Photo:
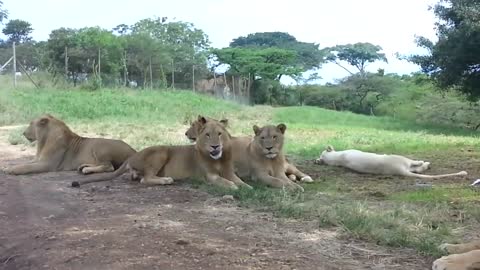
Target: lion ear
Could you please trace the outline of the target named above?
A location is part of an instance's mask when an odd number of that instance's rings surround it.
[[[219,121],[224,127],[227,127],[228,125],[228,119],[223,119]]]
[[[334,146],[329,145],[326,147],[326,151],[328,152],[332,152],[335,151],[333,147]]]
[[[198,122],[203,125],[207,123],[207,119],[204,117],[200,115],[198,117]]]
[[[49,118],[44,117],[39,120],[39,125],[43,126],[47,124],[49,122]]]
[[[285,124],[282,123],[282,124],[277,125],[277,129],[279,129],[282,134],[284,134],[287,128]]]
[[[253,130],[256,136],[258,136],[261,132],[262,131],[261,128],[256,125],[254,125],[253,128]]]

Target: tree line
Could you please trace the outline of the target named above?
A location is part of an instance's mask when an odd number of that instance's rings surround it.
[[[89,86],[93,88],[116,86],[127,86],[133,81],[143,88],[174,88],[178,82],[179,88],[194,84],[195,78],[208,78],[220,66],[226,66],[228,75],[248,78],[252,94],[248,98],[251,103],[303,104],[307,96],[312,97],[311,91],[299,91],[319,77],[319,71],[324,63],[335,63],[350,74],[334,84],[338,89],[333,92],[325,87],[315,95],[324,99],[330,95],[344,96],[353,105],[346,109],[362,113],[373,113],[376,106],[393,92],[391,80],[402,76],[388,75],[386,80],[383,69],[373,73],[366,70],[368,64],[378,61],[388,62],[380,46],[369,43],[344,44],[321,49],[319,44],[299,41],[292,35],[282,32],[262,32],[236,38],[225,48],[212,48],[206,33],[191,23],[171,20],[165,16],[140,20],[132,25],[121,24],[111,29],[88,27],[78,29],[62,28],[52,30],[47,41],[35,41],[30,37],[34,27],[26,20],[12,19],[5,23],[2,31],[8,38],[0,42],[0,62],[5,63],[11,56],[11,45],[15,41],[17,50],[17,60],[29,71],[41,71],[49,74],[54,82],[65,81],[74,86],[84,83],[88,79]],[[434,42],[422,37],[417,37],[416,44],[427,49],[429,53],[422,55],[399,56],[421,66],[424,78],[432,83],[440,90],[457,90],[472,101],[476,101],[480,96],[480,9],[480,0],[440,0],[432,9],[438,19],[436,26],[438,41]],[[292,88],[281,85],[280,80],[284,75],[293,78],[300,86]],[[0,22],[10,18],[0,1]],[[329,104],[335,108],[345,107],[335,100]],[[312,75],[305,78],[307,72]]]

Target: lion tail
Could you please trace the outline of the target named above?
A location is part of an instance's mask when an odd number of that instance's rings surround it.
[[[108,181],[113,179],[123,174],[127,171],[128,167],[129,159],[127,159],[118,169],[112,172],[106,173],[101,173],[90,176],[83,180],[71,182],[71,186],[74,187],[80,187],[80,185],[97,182]]]

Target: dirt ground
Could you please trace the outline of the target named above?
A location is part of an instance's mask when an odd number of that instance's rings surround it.
[[[119,179],[112,182],[86,186],[79,189],[69,188],[70,181],[82,178],[75,171],[24,176],[11,176],[0,173],[0,269],[204,269],[409,269],[429,269],[432,262],[419,257],[411,250],[389,249],[356,241],[339,239],[335,231],[319,229],[317,222],[275,218],[271,214],[238,207],[235,201],[213,196],[180,183],[170,186],[149,187]],[[8,128],[0,128],[0,167],[21,163],[33,158],[33,149],[9,145],[7,141]]]

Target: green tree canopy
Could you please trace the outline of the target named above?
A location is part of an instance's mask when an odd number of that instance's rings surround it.
[[[250,34],[245,37],[240,37],[235,39],[230,43],[230,47],[234,48],[238,47],[243,48],[268,48],[273,47],[292,51],[296,53],[294,64],[299,67],[300,67],[305,71],[320,67],[323,61],[323,56],[324,56],[318,47],[319,45],[314,43],[300,42],[293,36],[287,33],[281,32],[263,32],[257,33]]]
[[[16,20],[11,20],[6,24],[4,30],[3,28],[2,33],[8,36],[8,41],[11,42],[21,43],[30,41],[31,39],[30,35],[33,30],[32,25],[28,22],[23,20],[15,19]]]
[[[365,67],[370,63],[378,61],[382,61],[387,62],[385,54],[381,53],[382,48],[380,46],[369,43],[357,43],[353,44],[339,45],[329,48],[324,49],[328,52],[326,60],[334,63],[338,65],[344,69],[352,75],[355,74],[354,73],[342,65],[340,61],[344,61],[354,67],[359,71],[362,76],[366,74]]]
[[[421,66],[423,72],[429,75],[441,89],[455,88],[465,94],[472,100],[480,100],[480,0],[441,0],[433,8],[434,13],[438,19],[436,26],[438,41],[435,43],[424,37],[418,37],[416,41],[419,46],[427,49],[428,55],[416,55],[409,57],[409,60]]]
[[[232,73],[244,75],[258,76],[265,79],[278,80],[284,75],[291,76],[298,76],[302,71],[302,69],[296,66],[296,55],[294,51],[276,48],[258,48],[254,49],[244,48],[225,48],[221,49],[215,49],[212,51],[219,63],[229,65]]]

